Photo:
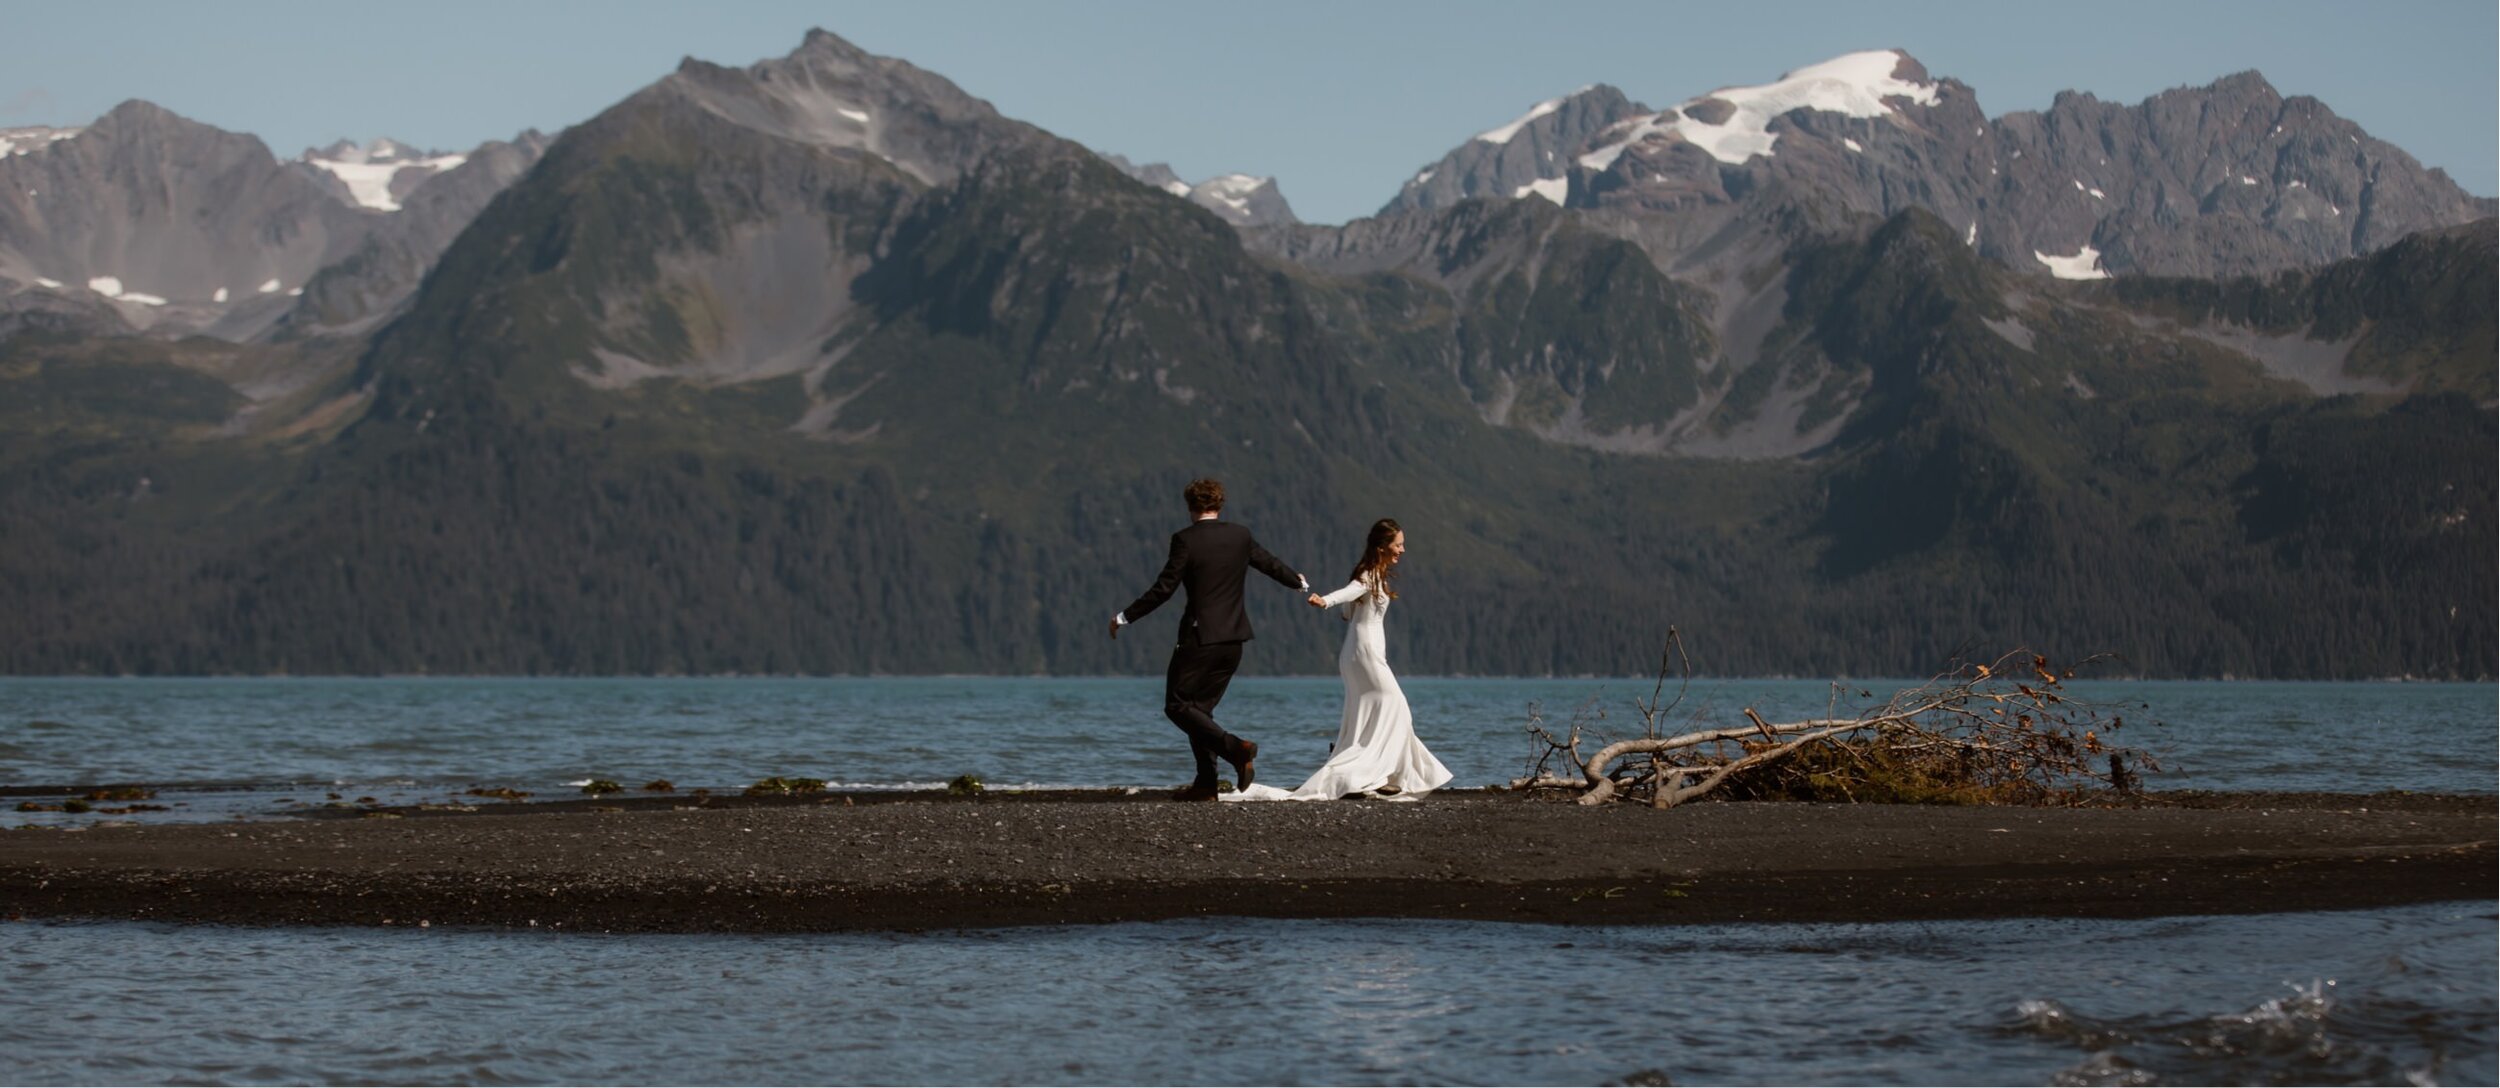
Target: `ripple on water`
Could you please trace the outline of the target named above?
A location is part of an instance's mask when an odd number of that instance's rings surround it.
[[[376,781],[487,783],[530,789],[582,775],[722,788],[778,773],[862,781],[945,780],[960,774],[1101,786],[1169,786],[1186,774],[1151,679],[899,678],[804,680],[79,680],[0,678],[0,767],[8,781],[340,782],[365,792]],[[2223,789],[2488,790],[2500,743],[2488,726],[2500,704],[2491,685],[2076,683],[2086,698],[2149,705],[2179,728],[2157,728],[2135,715],[2123,738],[2167,751],[2164,762],[2189,771],[2153,785]],[[1406,686],[1426,739],[1467,785],[1505,779],[1520,770],[1526,706],[1573,707],[1592,696],[1617,708],[1648,692],[1646,682],[1587,679],[1474,680],[1414,677]],[[1333,732],[1341,693],[1334,679],[1249,677],[1236,684],[1226,709],[1289,766],[1317,765]],[[1694,705],[1755,706],[1771,716],[1822,712],[1831,692],[1820,682],[1712,679],[1697,686]],[[2366,728],[2380,743],[2353,750],[2346,729]]]
[[[780,1082],[1600,1082],[1653,1074],[1678,1082],[1894,1083],[2379,1082],[2413,1079],[2490,1082],[2496,1066],[2492,913],[2438,905],[2350,913],[2214,918],[1589,929],[1451,922],[1295,922],[1247,919],[914,935],[565,935],[525,931],[179,928],[139,923],[0,924],[0,975],[22,983],[0,993],[0,1049],[21,1081]]]
[[[2082,1015],[2051,1000],[2024,1001],[2018,1005],[2013,1030],[2063,1042],[2088,1053],[2056,1075],[2056,1083],[2080,1085],[2174,1083],[2439,1083],[2455,1076],[2478,1083],[2490,1070],[2459,1067],[2436,1042],[2441,1036],[2469,1033],[2475,1025],[2455,1019],[2462,1010],[2433,1009],[2403,998],[2354,997],[2334,980],[2317,979],[2239,1011],[2194,1017],[2134,1016],[2103,1019]]]

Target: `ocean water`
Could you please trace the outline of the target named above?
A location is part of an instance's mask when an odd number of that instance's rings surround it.
[[[969,773],[993,787],[1171,787],[1191,773],[1183,736],[1161,717],[1159,679],[979,678],[813,679],[0,679],[0,788],[133,782],[156,786],[163,811],[83,815],[0,812],[0,821],[77,823],[112,817],[147,821],[260,817],[329,803],[441,801],[475,786],[565,796],[588,778],[727,790],[773,775],[815,777],[855,788],[930,787]],[[2125,722],[2105,737],[2155,752],[2166,769],[2150,787],[2261,790],[2493,792],[2500,758],[2500,686],[2478,684],[2180,682],[2074,683],[2072,689]],[[1531,750],[1524,729],[1533,708],[1558,730],[1579,715],[1595,732],[1638,733],[1636,701],[1652,694],[1649,680],[1410,678],[1405,683],[1421,736],[1466,787],[1501,783],[1523,773]],[[1244,677],[1219,711],[1230,728],[1263,743],[1262,774],[1288,784],[1325,760],[1341,706],[1337,680]],[[1774,721],[1818,715],[1888,696],[1901,683],[1702,679],[1687,689],[1668,724],[1740,724],[1748,706]]]
[[[1223,920],[920,934],[606,936],[494,930],[180,927],[128,922],[0,922],[0,1079],[15,1083],[2067,1083],[2495,1083],[2499,926],[2490,900],[2376,910],[2139,920],[2041,919],[1873,924],[1575,928],[1464,922]],[[0,680],[0,787],[146,781],[163,811],[5,814],[20,823],[282,818],[328,802],[442,800],[476,785],[568,797],[585,777],[733,789],[764,775],[810,775],[861,788],[925,787],[970,772],[994,786],[1165,786],[1187,776],[1187,757],[1149,679],[920,678],[799,680]],[[2492,792],[2500,750],[2492,685],[2103,683],[2075,686],[2126,719],[2114,739],[2154,750],[2171,770],[2154,788]],[[1503,781],[1524,769],[1528,712],[1627,733],[1648,681],[1410,679],[1420,733],[1467,786]],[[1335,681],[1245,678],[1223,705],[1227,722],[1263,743],[1262,770],[1280,781],[1322,761],[1338,712]],[[1806,716],[1894,685],[1709,680],[1688,691],[1675,722]]]
[[[602,935],[499,931],[185,928],[143,923],[0,923],[0,1047],[11,1083],[950,1083],[2474,1084],[2496,1081],[2494,915],[2486,902],[2365,911],[2171,919],[1593,928],[1449,922],[1219,920],[910,935]]]

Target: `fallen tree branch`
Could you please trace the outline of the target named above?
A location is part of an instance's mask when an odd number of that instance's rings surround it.
[[[1830,753],[1829,767],[1802,771],[1805,786],[1856,800],[1860,788],[1928,799],[1961,799],[2035,803],[2064,799],[2093,783],[2120,790],[2132,789],[2136,774],[2126,763],[2157,771],[2159,767],[2143,753],[2106,744],[2100,735],[2120,728],[2121,720],[2058,690],[2073,671],[2052,671],[2045,657],[2018,650],[1989,663],[1966,664],[1858,713],[1774,724],[1749,707],[1742,711],[1749,724],[1657,737],[1658,694],[1663,691],[1663,671],[1650,701],[1639,704],[1647,736],[1609,742],[1584,760],[1578,752],[1581,720],[1577,715],[1567,743],[1532,723],[1530,733],[1549,747],[1513,788],[1576,790],[1589,806],[1641,794],[1655,807],[1671,807],[1716,791],[1732,779],[1759,772],[1800,777],[1791,764],[1803,752]],[[1581,774],[1577,780],[1549,772],[1545,765],[1558,753]],[[2025,668],[2038,683],[2015,678]],[[1679,647],[1670,629],[1670,651]]]

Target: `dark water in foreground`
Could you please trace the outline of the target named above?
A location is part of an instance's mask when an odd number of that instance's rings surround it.
[[[1605,1082],[1654,1071],[1680,1083],[2495,1083],[2495,924],[2491,901],[2362,912],[2201,918],[1586,929],[1455,922],[1231,920],[913,935],[711,936],[421,930],[179,928],[133,923],[0,923],[0,1083]],[[968,771],[997,786],[1168,786],[1188,773],[1153,680],[934,678],[826,680],[0,680],[0,785],[148,781],[164,811],[0,814],[0,823],[78,828],[109,820],[269,819],[326,803],[442,801],[481,784],[565,797],[586,777],[731,789],[773,773],[879,789],[933,785]],[[2077,687],[2128,716],[2117,740],[2155,749],[2175,771],[2155,788],[2492,792],[2500,753],[2493,685],[2102,683]],[[1411,679],[1419,732],[1467,786],[1503,781],[1523,769],[1528,705],[1561,722],[1585,705],[1617,733],[1644,681]],[[1267,746],[1261,767],[1282,781],[1321,761],[1339,710],[1336,681],[1246,678],[1225,703],[1226,719]],[[1773,719],[1823,713],[1835,692],[1823,682],[1713,681],[1697,684],[1682,710],[1724,722],[1751,705]]]
[[[2484,904],[2222,918],[1580,929],[1491,923],[1226,920],[920,935],[614,937],[450,930],[263,930],[122,923],[0,924],[1,1049],[11,1083],[523,1082],[628,1083],[1600,1083],[1655,1070],[1677,1083],[2493,1083],[2496,1075],[2494,917]]]

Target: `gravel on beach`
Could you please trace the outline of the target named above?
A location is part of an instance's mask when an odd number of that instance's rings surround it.
[[[401,810],[352,818],[0,831],[0,915],[273,924],[474,925],[613,931],[827,931],[1117,922],[1206,915],[1453,918],[1561,923],[1801,922],[2004,917],[2122,917],[2356,908],[2495,897],[2495,808],[2492,798],[2319,795],[2197,795],[2135,808],[2028,808],[1706,802],[1663,811],[1625,804],[1587,807],[1502,793],[1454,791],[1411,802],[1189,804],[1103,791],[1028,795],[828,795],[781,800],[650,798],[628,803],[489,804],[473,811]]]

